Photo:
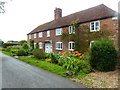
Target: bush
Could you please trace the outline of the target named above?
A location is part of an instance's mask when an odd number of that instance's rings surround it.
[[[13,49],[9,52],[16,54],[17,53],[19,49]]]
[[[26,43],[25,42],[22,46],[22,47],[24,50],[28,50],[29,48],[28,44]]]
[[[27,56],[28,54],[24,51],[26,50],[20,49],[16,52],[17,57],[18,56]]]
[[[74,58],[67,58],[64,62],[63,66],[65,69],[73,71],[77,73],[81,72],[88,73],[91,71],[91,67],[88,61],[86,60],[82,60]]]
[[[117,59],[117,54],[112,41],[105,39],[101,39],[98,41],[94,41],[96,42],[92,44],[90,51],[90,63],[93,68],[100,71],[110,71],[115,70],[116,63]]]
[[[34,49],[33,54],[35,58],[40,59],[45,59],[45,54],[43,50],[41,49]]]

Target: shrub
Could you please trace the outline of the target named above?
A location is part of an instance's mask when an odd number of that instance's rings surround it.
[[[101,39],[98,41],[94,41],[96,42],[92,44],[90,51],[90,63],[93,68],[97,70],[104,71],[108,71],[115,70],[116,63],[117,59],[115,58],[117,58],[117,54],[112,41],[105,39]]]
[[[58,62],[58,60],[60,56],[59,54],[55,55],[52,53],[49,55],[49,59],[50,57],[52,59],[52,63],[53,63],[57,64]]]
[[[38,49],[39,49],[39,45],[40,44],[36,43],[35,48]]]
[[[35,58],[40,59],[45,59],[45,54],[43,50],[41,49],[34,49],[33,54]]]
[[[67,58],[64,63],[63,66],[65,69],[73,71],[77,73],[80,72],[89,73],[91,71],[91,67],[88,61],[86,60],[82,60],[74,58]]]
[[[17,53],[19,49],[13,49],[9,52],[16,54]]]
[[[26,50],[20,49],[16,52],[17,57],[18,56],[27,56],[27,53],[24,51]]]
[[[45,59],[46,62],[51,63],[52,63],[52,59]]]
[[[29,48],[28,44],[26,43],[25,42],[22,46],[22,47],[24,50],[28,50]]]

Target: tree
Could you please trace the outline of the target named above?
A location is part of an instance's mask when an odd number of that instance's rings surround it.
[[[5,13],[5,9],[4,6],[6,2],[1,2],[0,0],[0,13]]]
[[[22,46],[25,42],[26,43],[28,42],[25,40],[22,40],[19,42]]]
[[[4,42],[1,40],[0,41],[0,47],[3,47]]]

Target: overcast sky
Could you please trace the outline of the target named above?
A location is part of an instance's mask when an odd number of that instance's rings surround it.
[[[62,16],[64,16],[83,10],[88,9],[88,8],[96,6],[100,4],[104,4],[109,7],[113,9],[114,10],[118,11],[118,1],[120,0],[0,0],[0,1],[4,1],[7,2],[5,6],[6,12],[5,14],[0,14],[0,39],[1,39],[6,42],[6,41],[11,40],[16,40],[18,41],[23,40],[27,40],[27,34],[35,28],[41,24],[48,22],[54,19],[54,9],[57,7],[62,9]]]

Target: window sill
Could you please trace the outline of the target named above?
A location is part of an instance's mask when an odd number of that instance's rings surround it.
[[[57,49],[55,50],[63,50],[61,49],[55,48]]]

